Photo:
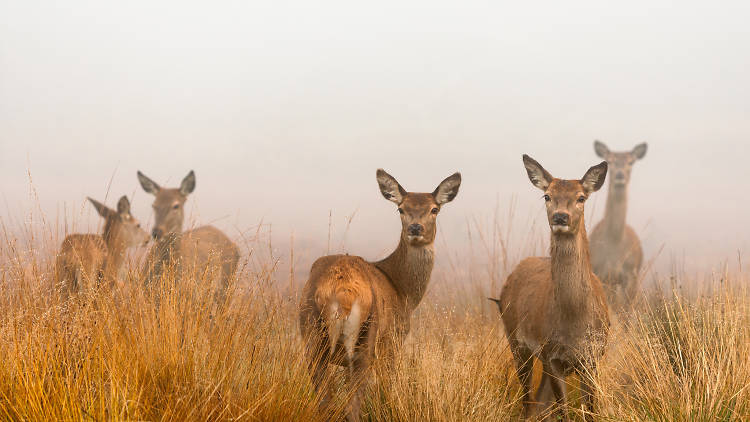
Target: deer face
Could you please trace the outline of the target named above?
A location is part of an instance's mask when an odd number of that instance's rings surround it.
[[[396,180],[382,169],[378,169],[376,176],[381,193],[387,199],[397,205],[402,224],[401,238],[412,246],[424,246],[434,243],[436,231],[436,219],[443,204],[453,200],[457,194],[461,181],[461,173],[456,173],[443,180],[432,193],[413,193],[405,191]]]
[[[130,203],[126,196],[122,196],[118,201],[117,212],[88,197],[98,212],[106,220],[104,232],[106,237],[113,237],[125,247],[135,247],[147,244],[150,238],[147,232],[142,229],[140,223],[130,214]]]
[[[195,176],[192,170],[183,180],[180,187],[172,189],[168,188],[162,188],[139,171],[138,178],[141,185],[145,191],[154,195],[155,199],[152,206],[154,211],[154,226],[152,230],[152,235],[154,239],[158,240],[169,234],[177,234],[181,233],[184,220],[184,205],[188,195],[195,189]]]
[[[642,143],[634,147],[632,151],[624,152],[613,152],[603,143],[599,141],[594,141],[594,147],[595,151],[598,156],[606,160],[609,166],[610,172],[610,186],[617,188],[624,188],[629,182],[633,164],[644,157],[647,151],[647,143]]]
[[[583,225],[584,205],[590,194],[600,189],[604,182],[606,177],[608,165],[606,161],[590,168],[580,180],[567,180],[555,178],[531,157],[524,155],[523,160],[529,178],[532,184],[544,192],[548,221],[553,234],[558,235],[576,235]]]

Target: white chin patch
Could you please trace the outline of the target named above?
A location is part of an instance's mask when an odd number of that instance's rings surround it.
[[[424,239],[424,236],[418,235],[420,236],[408,235],[407,238],[410,241],[408,242],[421,241]]]
[[[556,233],[566,233],[570,231],[570,227],[567,225],[552,225],[551,227],[553,232]]]

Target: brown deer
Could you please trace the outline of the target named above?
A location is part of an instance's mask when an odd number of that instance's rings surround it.
[[[179,188],[163,188],[139,171],[137,173],[138,180],[145,191],[155,196],[153,207],[155,218],[152,235],[156,243],[152,246],[144,268],[145,283],[149,283],[155,279],[161,277],[165,267],[195,275],[207,271],[217,276],[219,283],[216,299],[222,304],[229,281],[236,271],[239,259],[239,249],[225,234],[213,226],[207,225],[183,232],[184,216],[184,205],[188,196],[195,188],[196,182],[193,170],[183,179]]]
[[[506,281],[499,300],[494,298],[500,309],[506,334],[517,368],[517,373],[523,389],[523,413],[526,418],[533,416],[533,404],[531,398],[531,378],[534,356],[542,362],[544,372],[537,394],[537,402],[550,386],[557,405],[554,410],[566,421],[567,413],[563,408],[566,398],[565,377],[574,372],[580,375],[583,401],[587,409],[586,420],[593,420],[594,398],[593,377],[596,371],[597,359],[603,355],[609,331],[608,308],[601,283],[591,268],[588,243],[584,220],[584,205],[589,196],[603,185],[607,171],[607,163],[603,162],[590,168],[580,180],[565,180],[555,178],[533,159],[524,154],[523,161],[532,184],[543,191],[548,220],[551,230],[550,257],[529,257],[520,262]]]
[[[382,195],[397,205],[402,225],[399,244],[394,252],[379,262],[369,262],[358,256],[336,255],[320,257],[312,266],[309,279],[303,289],[299,315],[302,335],[305,339],[312,380],[317,390],[321,391],[330,364],[346,367],[348,389],[354,392],[347,406],[347,420],[360,420],[360,403],[367,371],[376,354],[389,361],[410,329],[410,317],[425,293],[434,264],[434,243],[436,232],[436,219],[441,207],[456,197],[461,181],[460,173],[456,173],[443,180],[432,193],[408,193],[391,175],[378,168],[376,178]],[[324,400],[331,398],[326,390]]]
[[[641,143],[628,152],[611,152],[605,144],[596,140],[594,146],[596,154],[608,162],[611,174],[604,218],[594,228],[591,235],[591,256],[593,270],[602,281],[607,292],[610,305],[621,307],[632,305],[636,299],[640,284],[640,273],[643,257],[640,239],[632,228],[626,224],[628,188],[633,164],[644,157],[647,151],[647,143]]]
[[[86,284],[98,284],[102,279],[111,286],[117,278],[126,254],[126,249],[146,244],[149,240],[149,236],[141,227],[139,223],[130,213],[130,203],[125,195],[118,200],[117,212],[94,199],[88,198],[99,214],[105,219],[105,223],[102,235],[92,234],[73,234],[66,236],[57,255],[55,267],[56,281],[63,289],[65,296],[77,292]]]

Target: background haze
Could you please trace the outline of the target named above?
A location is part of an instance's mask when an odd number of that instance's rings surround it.
[[[134,215],[151,227],[150,197],[140,189],[134,173],[139,169],[163,186],[176,186],[191,168],[197,172],[197,188],[189,203],[197,223],[213,222],[234,238],[262,222],[271,226],[281,253],[294,233],[296,247],[312,255],[325,253],[329,214],[333,214],[335,242],[342,242],[346,217],[356,213],[345,240],[345,250],[373,259],[394,248],[399,227],[394,206],[380,197],[374,177],[376,167],[384,167],[409,191],[429,191],[454,171],[462,171],[463,183],[457,200],[445,207],[439,220],[442,240],[459,252],[467,240],[467,220],[489,220],[497,206],[502,215],[514,201],[518,224],[545,224],[541,194],[528,183],[520,158],[523,152],[534,156],[556,177],[577,178],[598,161],[591,143],[598,138],[615,150],[629,149],[639,142],[649,142],[648,154],[633,168],[628,220],[642,238],[647,259],[665,245],[657,267],[667,269],[677,260],[704,272],[748,250],[748,157],[750,133],[750,6],[743,2],[704,3],[634,2],[611,4],[592,2],[499,5],[492,2],[397,2],[366,6],[348,2],[224,2],[220,4],[181,2],[0,2],[0,7],[0,187],[5,205],[0,217],[21,222],[36,202],[29,193],[28,169],[43,212],[49,217],[79,221],[78,228],[95,231],[100,219],[84,201],[86,195],[103,200],[111,177],[110,207],[122,193],[131,197]],[[603,211],[606,188],[589,204],[588,223],[597,223]]]

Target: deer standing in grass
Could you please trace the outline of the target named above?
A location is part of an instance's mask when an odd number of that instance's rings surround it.
[[[310,363],[311,376],[316,389],[321,390],[330,364],[346,367],[348,389],[354,392],[347,406],[347,420],[359,420],[361,397],[368,368],[376,355],[390,360],[410,328],[410,317],[425,293],[434,263],[434,243],[436,232],[436,218],[442,206],[456,198],[461,181],[460,173],[456,173],[442,181],[432,193],[409,193],[389,174],[380,169],[375,173],[382,196],[397,205],[402,225],[399,244],[394,252],[383,260],[371,263],[358,256],[336,255],[320,257],[312,266],[309,279],[303,289],[300,307],[300,325]],[[324,400],[329,401],[330,393],[326,388]]]
[[[103,280],[111,286],[117,278],[126,254],[126,249],[146,244],[150,237],[141,227],[139,223],[130,213],[130,203],[126,196],[122,196],[118,202],[117,211],[111,209],[98,201],[88,198],[105,222],[102,234],[72,234],[65,237],[56,259],[55,270],[57,284],[61,286],[66,296],[77,292],[86,284],[96,284]]]
[[[591,235],[591,254],[593,270],[604,284],[611,305],[621,307],[634,304],[640,285],[640,273],[643,257],[641,243],[635,231],[626,223],[628,188],[633,164],[644,157],[647,151],[647,143],[641,143],[630,152],[611,152],[603,142],[595,141],[594,146],[596,154],[608,162],[611,174],[604,218],[594,228]]]
[[[183,232],[184,217],[184,205],[189,194],[194,191],[196,183],[193,170],[183,179],[179,188],[163,188],[139,171],[137,175],[142,188],[155,196],[153,207],[155,219],[152,235],[156,243],[151,249],[144,268],[145,282],[150,283],[156,278],[161,277],[165,268],[194,276],[205,271],[218,277],[219,283],[216,299],[218,303],[223,303],[229,281],[236,271],[239,259],[239,249],[225,234],[213,226],[207,225]]]
[[[504,286],[499,300],[494,299],[500,308],[506,334],[517,368],[517,373],[523,389],[524,417],[533,417],[533,404],[531,398],[531,380],[534,356],[542,362],[544,370],[536,401],[550,388],[556,401],[556,411],[563,420],[569,419],[563,408],[566,398],[565,377],[574,372],[580,375],[583,401],[587,409],[586,420],[593,420],[594,398],[593,377],[596,371],[596,361],[603,355],[609,331],[608,310],[602,284],[591,269],[589,247],[584,220],[584,205],[589,196],[603,185],[607,171],[606,161],[590,168],[580,180],[565,180],[554,178],[535,160],[524,154],[523,161],[532,184],[543,191],[548,220],[551,230],[550,257],[533,257],[524,259],[509,276]]]

